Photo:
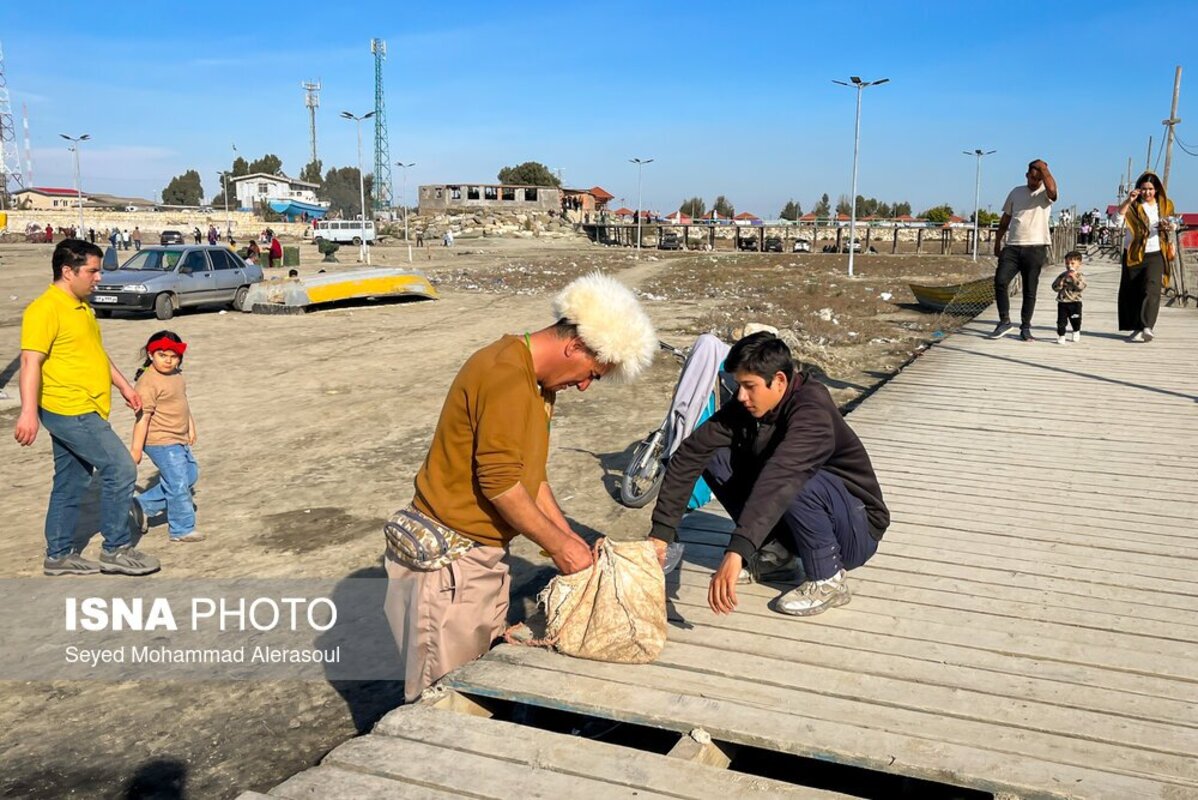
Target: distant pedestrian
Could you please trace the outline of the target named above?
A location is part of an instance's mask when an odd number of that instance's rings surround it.
[[[127,228],[121,233],[121,249],[126,250],[130,249],[131,239],[130,234]]]
[[[136,226],[132,234],[132,239],[135,251],[140,251],[142,247],[142,236],[139,227]]]
[[[416,233],[416,246],[421,249],[424,245],[424,234],[423,230],[418,230]]]
[[[282,266],[283,256],[283,251],[281,243],[278,238],[271,235],[268,266],[272,268],[278,266]]]
[[[44,241],[47,243],[52,243],[54,239],[54,230],[51,224],[47,223],[46,228],[45,226]]]
[[[1049,224],[1052,203],[1058,198],[1058,186],[1045,161],[1038,159],[1030,163],[1026,175],[1026,185],[1014,187],[1004,202],[1003,212],[995,238],[995,254],[998,260],[994,283],[999,322],[989,338],[996,339],[1014,331],[1010,318],[1009,285],[1017,274],[1022,278],[1022,297],[1020,337],[1023,341],[1034,341],[1031,329],[1041,268],[1046,263],[1051,242]]]
[[[96,232],[94,228],[88,228],[88,239],[91,244],[95,244],[96,238]]]
[[[215,226],[210,225],[207,234],[207,240],[209,245],[215,245],[217,241],[217,237],[218,235]]]
[[[108,422],[113,383],[130,408],[140,411],[141,399],[104,350],[99,324],[87,299],[100,280],[102,252],[96,245],[68,239],[57,246],[52,257],[53,284],[24,310],[21,332],[21,411],[13,434],[20,446],[32,446],[42,425],[51,437],[55,469],[45,523],[46,553],[43,570],[46,575],[76,575],[102,572],[142,575],[159,570],[159,561],[132,548],[129,518],[137,471],[128,451]],[[98,563],[82,557],[73,540],[82,502],[95,473],[101,486],[100,531],[104,541]]]
[[[132,460],[139,465],[145,452],[159,471],[159,483],[134,497],[145,520],[166,512],[170,542],[199,542],[206,537],[195,528],[196,518],[192,490],[198,478],[198,466],[191,449],[196,440],[196,425],[190,410],[181,368],[187,346],[175,332],[163,330],[151,335],[144,349],[145,361],[136,376],[136,390],[141,401],[141,409],[134,427],[131,450]]]
[[[1154,331],[1159,311],[1162,289],[1167,286],[1170,277],[1169,268],[1174,252],[1169,236],[1173,225],[1168,218],[1174,214],[1173,203],[1168,199],[1161,181],[1155,173],[1145,171],[1118,209],[1126,227],[1118,301],[1119,330],[1131,330],[1128,342],[1150,342],[1156,337]]]
[[[1072,342],[1080,341],[1082,318],[1082,293],[1087,286],[1082,271],[1083,258],[1081,252],[1073,251],[1065,256],[1065,270],[1052,282],[1052,289],[1057,292],[1057,342],[1065,345],[1067,323],[1072,329]]]
[[[108,240],[111,246],[114,250],[119,249],[120,233],[119,228],[113,227],[109,233]]]
[[[202,234],[198,226],[193,228],[193,236],[195,244],[200,244],[202,241]]]
[[[261,256],[261,249],[256,240],[251,239],[246,249],[247,253],[246,258],[247,263],[257,264]]]

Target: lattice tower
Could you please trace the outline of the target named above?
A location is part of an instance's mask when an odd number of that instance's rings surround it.
[[[317,147],[316,118],[316,110],[319,106],[319,92],[322,85],[318,82],[304,82],[300,85],[305,91],[305,105],[309,111],[311,155],[310,163],[318,162]]]
[[[18,190],[24,187],[25,183],[21,168],[19,153],[6,78],[2,46],[0,46],[0,209],[7,209],[11,207],[10,185]]]
[[[374,129],[375,135],[373,185],[373,207],[376,212],[390,209],[392,205],[392,183],[388,133],[387,128],[383,79],[383,65],[386,55],[386,41],[377,38],[371,40],[371,51],[374,57],[375,77],[375,98]]]

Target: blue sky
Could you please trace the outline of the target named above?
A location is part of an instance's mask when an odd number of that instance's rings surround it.
[[[388,43],[385,77],[392,160],[416,161],[409,173],[409,198],[418,183],[493,181],[500,166],[533,159],[563,170],[567,185],[603,185],[627,206],[636,205],[636,171],[629,157],[655,158],[644,172],[644,207],[672,211],[684,197],[727,195],[738,208],[771,218],[791,196],[807,211],[822,193],[850,193],[855,92],[830,83],[854,75],[892,82],[864,92],[859,194],[912,202],[916,211],[946,201],[962,212],[973,209],[974,163],[961,150],[998,150],[983,162],[982,206],[999,207],[1032,158],[1045,157],[1061,185],[1061,205],[1085,208],[1111,203],[1130,155],[1136,173],[1144,167],[1149,135],[1159,145],[1169,108],[1175,64],[1184,67],[1178,137],[1198,153],[1198,116],[1187,119],[1187,97],[1198,91],[1193,30],[1198,30],[1198,4],[1008,2],[987,7],[863,2],[848,6],[802,3],[486,3],[469,1],[446,3],[203,4],[202,13],[190,4],[56,2],[52,20],[15,1],[0,6],[0,31],[18,133],[23,102],[29,109],[36,185],[72,185],[72,165],[59,133],[92,135],[81,151],[84,189],[157,198],[171,175],[198,168],[208,197],[218,191],[216,172],[231,163],[233,142],[248,158],[274,151],[294,175],[309,158],[308,127],[300,81],[322,80],[317,144],[325,167],[356,164],[354,125],[337,117],[341,109],[363,114],[373,107],[372,35]],[[1180,209],[1198,211],[1198,160],[1175,146],[1170,191]],[[372,165],[373,129],[364,125],[364,161]]]

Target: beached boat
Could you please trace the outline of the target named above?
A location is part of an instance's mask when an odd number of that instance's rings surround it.
[[[421,270],[372,267],[339,272],[322,273],[302,278],[267,281],[254,285],[246,302],[246,309],[259,313],[300,313],[309,308],[335,303],[402,297],[437,299],[436,290]]]
[[[994,301],[994,279],[987,277],[964,283],[945,286],[927,286],[909,283],[909,287],[920,306],[932,311],[942,312],[951,305],[955,307],[967,307],[979,310],[986,307]]]

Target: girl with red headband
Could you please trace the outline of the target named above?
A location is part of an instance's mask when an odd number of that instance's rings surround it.
[[[195,422],[191,414],[181,367],[187,346],[177,334],[171,331],[158,331],[150,337],[143,351],[145,362],[136,375],[135,388],[142,400],[142,408],[134,428],[131,452],[134,462],[140,464],[143,451],[159,470],[159,483],[134,498],[142,513],[142,533],[146,532],[148,519],[166,512],[170,542],[198,542],[206,537],[195,528],[195,508],[192,498],[192,490],[198,478],[198,467],[191,448],[196,438]]]

